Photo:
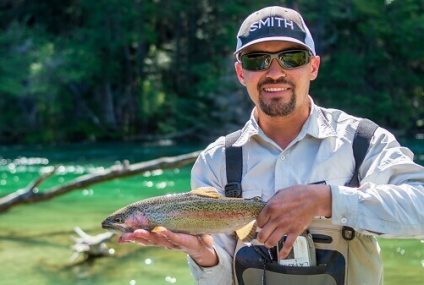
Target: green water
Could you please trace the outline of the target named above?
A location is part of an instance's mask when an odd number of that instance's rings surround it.
[[[147,197],[189,190],[190,165],[181,169],[159,170],[135,177],[117,180],[97,185],[88,189],[77,190],[50,201],[14,207],[5,214],[0,214],[0,284],[10,285],[19,284],[88,284],[92,285],[103,284],[153,284],[195,284],[188,269],[185,255],[176,251],[169,251],[156,248],[144,248],[131,244],[118,244],[115,236],[109,246],[115,250],[114,257],[98,258],[95,262],[76,265],[70,259],[73,253],[71,236],[76,236],[72,228],[78,226],[89,233],[94,234],[103,232],[99,224],[104,217],[116,209],[130,202]],[[181,154],[197,150],[193,147],[143,146],[139,144],[105,144],[101,145],[76,145],[64,147],[1,147],[0,166],[0,197],[25,186],[53,165],[63,165],[56,174],[42,185],[40,190],[69,181],[81,175],[95,172],[126,159],[132,163],[164,156]],[[392,285],[401,283],[411,285],[421,284],[424,273],[424,244],[419,240],[381,240],[382,252],[385,265],[385,284]]]

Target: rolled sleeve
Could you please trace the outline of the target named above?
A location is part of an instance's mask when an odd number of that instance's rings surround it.
[[[214,246],[215,250],[218,256],[219,261],[217,265],[212,267],[202,267],[197,264],[189,255],[188,258],[188,262],[192,272],[193,276],[199,285],[214,285],[218,284],[229,285],[233,284],[232,275],[232,261],[231,257],[229,257],[227,252],[222,248],[218,246]]]
[[[357,226],[358,214],[358,202],[359,198],[358,189],[345,186],[339,186],[331,185],[332,203],[332,223],[336,225],[347,226],[353,227]]]
[[[379,128],[376,132],[364,161],[360,169],[361,185],[357,188],[342,186],[332,186],[332,223],[343,226],[349,226],[360,232],[368,234],[376,234],[386,237],[404,237],[411,238],[424,236],[424,189],[424,168],[413,162],[413,154],[407,148],[401,147],[392,134],[383,129]]]

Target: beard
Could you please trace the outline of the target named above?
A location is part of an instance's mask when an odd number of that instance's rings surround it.
[[[263,112],[269,116],[274,117],[283,117],[287,116],[293,112],[295,108],[296,104],[296,98],[294,90],[294,85],[289,82],[283,78],[279,78],[281,79],[275,80],[266,79],[258,84],[259,100],[259,107]],[[282,98],[275,98],[270,100],[266,100],[262,94],[262,84],[268,84],[273,82],[274,84],[279,83],[290,84],[292,88],[292,93],[290,99],[288,103],[282,102]]]

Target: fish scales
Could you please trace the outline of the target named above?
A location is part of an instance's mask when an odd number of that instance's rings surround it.
[[[249,200],[235,199],[232,201],[225,199],[214,199],[196,196],[187,199],[183,196],[173,199],[171,204],[165,199],[164,204],[159,204],[160,208],[154,207],[144,212],[149,218],[152,227],[163,225],[169,229],[179,232],[194,233],[206,233],[229,232],[234,231],[234,227],[239,228],[256,218],[259,213],[260,207],[252,203],[246,202]],[[168,214],[164,215],[165,211]]]
[[[247,224],[251,221],[255,219],[266,203],[257,198],[252,199],[230,198],[220,196],[214,188],[207,188],[203,193],[204,189],[193,192],[155,197],[136,202],[125,207],[115,212],[102,223],[103,228],[116,229],[125,232],[132,231],[139,228],[150,230],[158,226],[162,226],[176,232],[197,234],[231,233]]]

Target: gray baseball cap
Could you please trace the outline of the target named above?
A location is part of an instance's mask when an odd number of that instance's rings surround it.
[[[271,41],[285,41],[297,43],[305,47],[311,51],[313,55],[316,55],[314,42],[310,32],[305,23],[301,15],[296,11],[288,8],[277,6],[273,6],[264,8],[249,15],[242,24],[237,35],[237,46],[234,54],[238,54],[243,49],[249,46],[260,42]]]

